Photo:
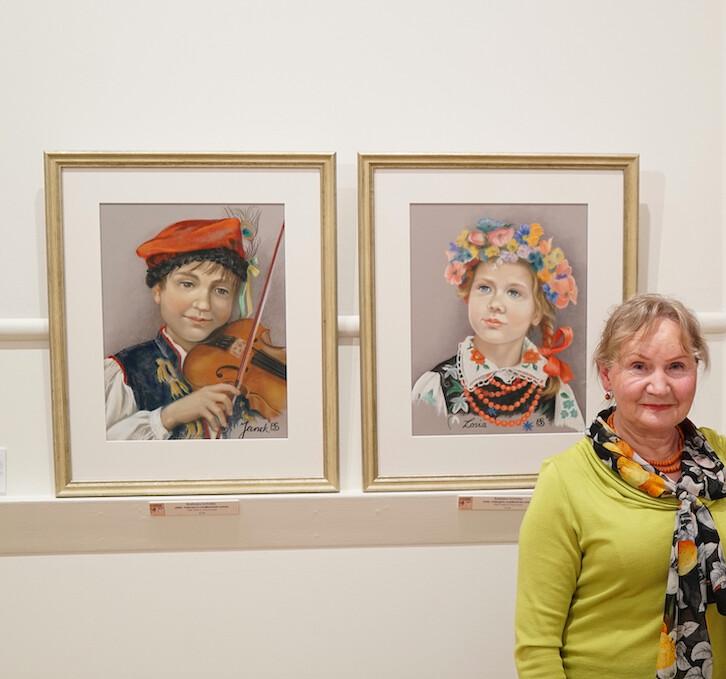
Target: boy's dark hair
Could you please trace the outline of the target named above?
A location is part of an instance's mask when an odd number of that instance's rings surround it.
[[[220,264],[238,277],[241,283],[246,282],[248,262],[236,252],[227,248],[215,248],[206,250],[199,250],[180,254],[166,259],[159,264],[148,269],[146,275],[146,284],[150,288],[163,281],[170,272],[179,267],[191,262],[209,262]]]

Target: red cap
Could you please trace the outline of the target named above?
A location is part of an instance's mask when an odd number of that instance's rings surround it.
[[[235,251],[243,260],[245,255],[240,227],[240,220],[236,218],[226,218],[219,220],[188,220],[177,222],[165,228],[153,238],[141,244],[136,251],[137,255],[146,260],[147,265],[150,269],[160,264],[169,258],[197,251],[223,248]]]

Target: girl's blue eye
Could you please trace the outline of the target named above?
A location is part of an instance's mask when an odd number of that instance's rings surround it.
[[[491,287],[485,284],[481,284],[477,286],[478,291],[486,294],[490,292],[491,291]]]
[[[509,297],[516,298],[520,297],[522,293],[519,290],[515,289],[510,289],[506,292]]]

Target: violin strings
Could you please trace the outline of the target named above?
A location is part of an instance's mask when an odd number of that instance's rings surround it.
[[[269,372],[282,379],[286,380],[286,365],[274,358],[258,350],[252,357],[251,362],[255,365]]]

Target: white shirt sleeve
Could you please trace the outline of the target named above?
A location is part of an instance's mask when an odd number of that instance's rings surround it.
[[[435,407],[438,415],[445,415],[447,411],[446,403],[441,384],[441,379],[439,373],[428,371],[421,375],[414,385],[412,392],[412,402],[423,402]]]
[[[104,370],[106,405],[106,428],[108,440],[166,440],[172,435],[161,423],[161,408],[151,411],[138,410],[132,389],[125,383],[123,372],[117,361],[107,357],[104,361]]]

